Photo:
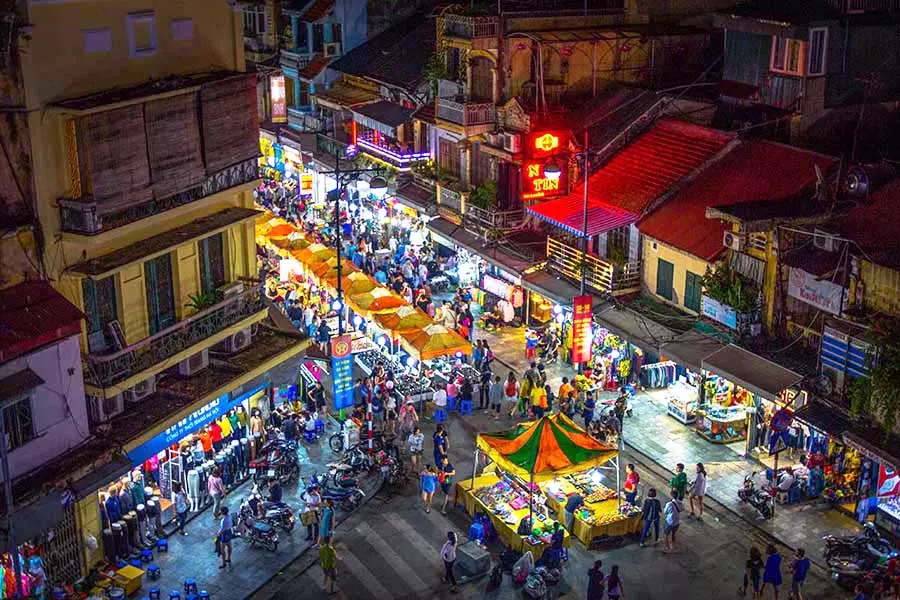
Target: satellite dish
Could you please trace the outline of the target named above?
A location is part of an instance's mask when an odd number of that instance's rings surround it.
[[[858,166],[854,166],[849,169],[844,185],[845,192],[849,198],[857,201],[865,198],[869,192],[870,182],[868,175],[862,167]]]

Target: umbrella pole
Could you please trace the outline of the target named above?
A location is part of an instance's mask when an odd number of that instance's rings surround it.
[[[529,524],[533,530],[533,495],[534,479],[534,475],[532,472],[530,477],[529,494]]]
[[[479,450],[477,446],[474,453],[473,471],[471,481],[471,490],[474,496],[474,482],[476,477],[477,471],[477,465],[479,457]]]
[[[617,494],[617,506],[620,510],[621,506],[621,487],[620,474],[621,476],[620,467],[620,462],[619,455],[617,455],[614,461],[616,469],[616,484],[618,493]]]

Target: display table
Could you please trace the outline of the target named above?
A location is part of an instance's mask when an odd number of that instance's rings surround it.
[[[639,513],[633,516],[626,516],[619,513],[618,501],[614,498],[590,502],[586,496],[583,510],[575,514],[572,534],[580,540],[586,547],[590,547],[591,541],[597,536],[621,536],[640,533],[642,520]],[[565,504],[569,495],[579,491],[573,484],[564,479],[559,478],[545,484],[548,506],[554,510],[561,523],[565,523]]]
[[[457,482],[456,487],[457,499],[462,501],[468,514],[473,516],[477,511],[488,515],[501,541],[508,546],[520,552],[531,551],[536,561],[548,546],[548,542],[533,544],[529,543],[528,538],[517,534],[518,526],[522,519],[528,517],[529,511],[527,504],[522,508],[511,511],[509,516],[506,520],[489,508],[475,495],[474,490],[492,486],[500,481],[500,477],[493,473],[475,477],[473,489],[471,477]],[[572,541],[567,531],[564,538],[564,545],[568,547]],[[537,520],[538,514],[536,509],[534,515]]]
[[[696,420],[696,414],[698,403],[695,399],[688,400],[684,400],[671,395],[666,398],[667,406],[667,414],[683,424],[693,424]]]
[[[745,406],[733,406],[731,407],[711,407],[697,410],[696,429],[697,433],[712,443],[725,444],[741,441],[746,438],[747,420]]]

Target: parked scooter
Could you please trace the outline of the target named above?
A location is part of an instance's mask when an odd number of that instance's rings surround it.
[[[767,491],[757,487],[755,481],[757,473],[755,472],[746,476],[745,475],[743,488],[738,491],[739,499],[744,503],[748,503],[765,519],[771,518],[773,514],[772,505],[772,497]]]
[[[851,588],[864,578],[877,566],[898,555],[891,542],[879,534],[874,524],[866,523],[863,527],[862,535],[846,536],[824,536],[825,548],[823,553],[827,563],[832,572],[833,579],[841,585]]]
[[[297,442],[278,440],[267,444],[260,450],[260,458],[249,463],[250,473],[254,476],[254,481],[258,483],[270,477],[275,477],[283,484],[287,484],[299,477],[300,469],[297,454]]]
[[[248,500],[246,499],[241,503],[237,528],[242,537],[253,547],[259,545],[273,552],[277,550],[278,544],[278,537],[277,532],[274,526],[264,521],[258,520],[255,516]]]
[[[308,483],[309,487],[317,486],[320,491],[322,499],[330,499],[336,504],[345,510],[349,511],[355,509],[366,495],[359,487],[343,488],[335,488],[327,484],[327,478],[319,478],[318,474],[314,472]]]
[[[251,508],[257,511],[255,517],[262,513],[261,521],[262,520],[271,525],[280,527],[286,532],[291,532],[295,525],[295,519],[294,512],[289,505],[283,502],[274,503],[266,501],[259,493],[258,486],[254,483],[248,502]]]

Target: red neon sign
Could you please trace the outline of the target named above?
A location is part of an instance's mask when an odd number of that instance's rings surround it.
[[[565,178],[565,174],[561,172],[559,177],[555,178],[547,177],[544,172],[544,163],[541,161],[530,161],[523,164],[523,180],[522,199],[533,199],[546,198],[556,196],[566,191]]]

